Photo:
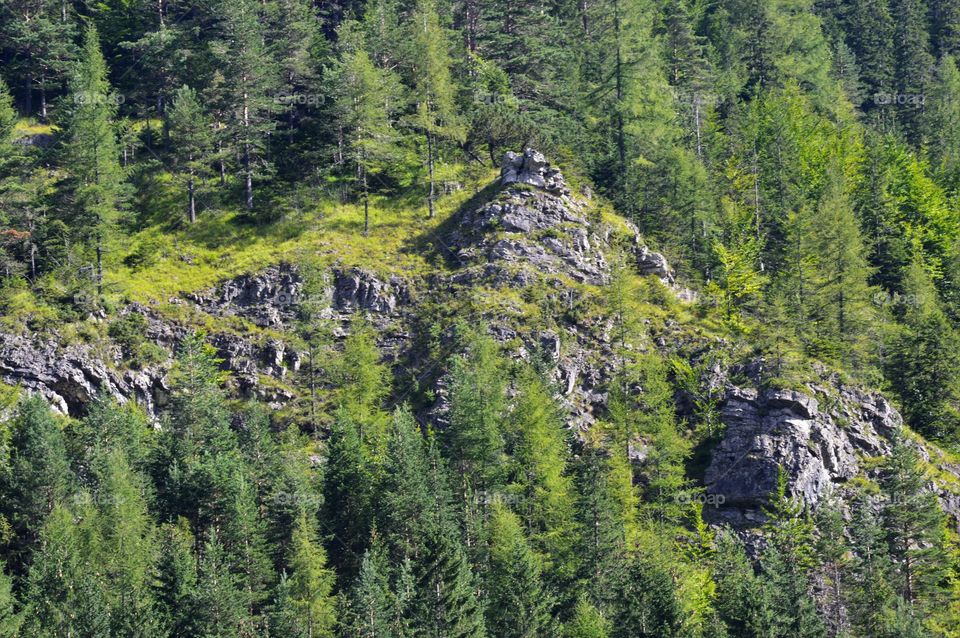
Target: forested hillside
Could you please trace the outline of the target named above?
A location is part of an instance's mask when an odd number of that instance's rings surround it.
[[[960,637],[960,73],[960,0],[0,0],[0,637],[680,638]]]

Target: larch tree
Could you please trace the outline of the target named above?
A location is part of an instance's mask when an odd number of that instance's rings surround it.
[[[439,144],[443,141],[463,142],[465,133],[455,100],[456,88],[451,72],[451,63],[447,33],[441,24],[435,0],[418,0],[413,14],[409,20],[410,46],[407,63],[410,67],[414,111],[407,119],[408,124],[423,135],[426,148],[426,163],[429,186],[427,201],[430,219],[434,217],[436,193],[435,176]]]

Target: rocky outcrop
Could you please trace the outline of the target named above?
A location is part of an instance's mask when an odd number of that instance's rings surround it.
[[[609,268],[605,257],[610,231],[588,220],[584,203],[572,198],[560,172],[551,168],[539,153],[529,149],[521,156],[511,152],[504,156],[501,183],[505,187],[494,200],[474,210],[465,211],[461,216],[457,231],[450,237],[450,245],[455,249],[458,262],[468,270],[458,275],[463,279],[477,275],[478,270],[497,277],[495,283],[521,287],[540,280],[542,276],[565,275],[578,282],[601,285],[609,280]],[[516,184],[535,185],[535,189],[517,188]]]
[[[643,275],[652,275],[657,277],[666,284],[675,284],[675,279],[674,274],[665,256],[659,253],[650,251],[646,245],[639,244],[636,251],[637,267],[638,272]]]
[[[87,404],[99,396],[110,396],[121,402],[136,400],[152,413],[156,405],[163,403],[166,389],[162,370],[154,368],[144,370],[119,372],[114,365],[120,356],[118,347],[111,350],[109,365],[103,355],[84,345],[61,346],[57,335],[33,338],[18,335],[0,334],[0,377],[5,383],[19,387],[28,392],[40,394],[60,413],[78,416],[85,413]]]
[[[559,169],[552,167],[542,154],[532,149],[527,148],[521,155],[512,151],[505,154],[501,163],[501,171],[500,182],[503,187],[518,183],[532,185],[557,195],[566,195],[570,192]]]
[[[815,508],[826,493],[861,473],[861,458],[887,455],[890,450],[889,437],[903,425],[900,416],[882,396],[847,387],[831,388],[810,387],[808,392],[789,390],[759,390],[729,386],[719,408],[725,431],[706,471],[705,480],[707,495],[719,506],[706,512],[716,522],[727,522],[736,526],[753,525],[763,520],[762,509],[776,486],[778,469],[782,467],[786,474],[789,493]],[[825,397],[822,403],[815,396]]]

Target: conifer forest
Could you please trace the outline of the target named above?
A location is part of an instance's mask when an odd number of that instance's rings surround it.
[[[960,638],[960,0],[0,0],[0,638]]]

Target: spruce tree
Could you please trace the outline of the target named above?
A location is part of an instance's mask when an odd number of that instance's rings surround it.
[[[924,141],[927,145],[933,169],[939,171],[946,186],[953,193],[960,187],[960,109],[960,72],[952,55],[946,55],[939,62],[925,102],[921,123]]]
[[[22,573],[34,544],[46,518],[70,494],[71,476],[63,433],[43,398],[36,396],[25,400],[18,406],[11,433],[9,464],[2,476],[2,514],[11,527],[14,535],[10,550],[14,573]]]
[[[198,581],[197,562],[193,552],[195,542],[186,519],[181,519],[175,524],[166,524],[159,529],[157,561],[154,567],[155,581],[154,586],[161,625],[165,634],[170,636],[189,635],[193,630],[195,618],[193,606],[196,602]]]
[[[382,535],[384,544],[389,551],[391,562],[399,564],[408,559],[417,559],[422,553],[422,542],[427,529],[435,523],[437,502],[445,499],[446,486],[431,484],[431,463],[421,431],[408,407],[404,406],[394,412],[384,469],[383,485],[378,516],[378,530]]]
[[[894,39],[895,23],[890,11],[890,4],[883,0],[852,0],[846,13],[846,31],[847,41],[856,58],[860,71],[860,77],[865,85],[866,101],[863,105],[864,110],[876,109],[879,105],[878,96],[889,93],[893,89],[896,69],[895,49],[890,44]]]
[[[193,634],[207,638],[225,638],[257,635],[257,626],[246,608],[246,598],[240,578],[232,572],[229,559],[214,530],[203,545],[198,564],[198,579],[191,606],[194,616],[192,620]]]
[[[335,616],[334,600],[331,594],[335,575],[327,568],[326,554],[323,548],[317,541],[310,519],[305,515],[301,515],[293,534],[288,563],[289,573],[286,582],[286,591],[295,620],[291,636],[303,636],[307,638],[319,638],[333,635]]]
[[[851,623],[862,635],[885,635],[894,607],[895,592],[890,582],[891,568],[889,553],[881,519],[875,507],[875,498],[861,490],[853,497],[850,511],[851,519],[848,526],[851,548],[855,551],[849,571],[844,579],[849,592],[849,615]]]
[[[768,581],[774,631],[779,635],[811,637],[826,635],[826,629],[818,613],[811,594],[811,576],[818,559],[814,550],[814,525],[809,513],[799,499],[788,494],[786,473],[781,467],[778,472],[777,487],[771,497],[771,503],[765,511],[768,519],[765,525],[768,543],[761,560],[764,574]]]
[[[935,61],[930,51],[927,4],[919,0],[899,0],[891,4],[895,25],[894,35],[897,46],[896,82],[897,98],[896,113],[908,141],[914,144],[919,144],[921,137],[921,126],[920,122],[924,108],[925,94],[930,84]]]
[[[572,618],[564,628],[563,637],[568,638],[608,638],[611,634],[611,624],[609,619],[605,618],[596,607],[582,598],[577,603],[574,609]]]
[[[4,571],[0,570],[0,638],[16,638],[24,621],[24,613],[20,608],[14,595],[12,589],[12,580]]]
[[[70,104],[64,133],[66,166],[76,182],[74,197],[77,210],[76,225],[90,233],[95,253],[95,268],[93,272],[98,297],[102,297],[104,276],[104,254],[114,233],[123,198],[124,173],[120,165],[116,126],[117,100],[108,83],[108,69],[100,49],[100,42],[96,29],[90,25],[85,32],[82,50],[70,82]]]
[[[896,391],[901,400],[904,417],[911,426],[927,437],[954,440],[960,433],[960,364],[955,355],[960,343],[960,337],[941,308],[929,274],[917,257],[907,270],[904,282],[905,293],[901,299],[903,321],[893,336],[889,354],[885,362],[887,378],[897,380]]]
[[[23,628],[23,635],[33,637],[81,635],[93,638],[108,638],[111,634],[109,606],[106,596],[110,587],[93,553],[97,545],[98,537],[95,527],[96,513],[88,501],[78,501],[79,509],[76,513],[61,505],[56,506],[42,526],[37,550],[26,581],[27,598],[34,604]]]
[[[63,80],[69,76],[71,64],[77,55],[76,37],[77,27],[73,8],[67,3],[50,0],[41,0],[32,2],[0,2],[0,31],[13,55],[8,67],[12,84],[15,77],[23,91],[21,103],[25,114],[29,116],[36,113],[41,121],[48,121],[52,93],[61,89]],[[35,93],[39,93],[39,106],[34,103]]]
[[[679,635],[682,615],[672,575],[662,560],[651,557],[632,556],[628,561],[622,579],[615,593],[615,610],[612,635],[618,638],[653,637],[670,637]]]
[[[187,215],[190,223],[195,223],[197,214],[197,189],[209,175],[213,143],[212,127],[200,103],[196,92],[186,84],[175,93],[172,107],[168,113],[171,142],[176,170],[185,176],[187,191]]]
[[[364,235],[368,234],[370,225],[369,212],[370,180],[399,157],[398,132],[394,129],[393,116],[402,104],[393,98],[399,91],[399,81],[389,72],[377,67],[367,51],[356,24],[349,22],[341,26],[340,37],[341,61],[332,73],[332,81],[337,87],[335,110],[341,137],[344,141],[340,155],[356,178],[356,189],[362,197],[364,208]]]
[[[772,635],[773,615],[770,598],[770,590],[756,573],[753,565],[744,550],[742,542],[728,529],[717,533],[713,564],[713,577],[716,583],[717,596],[715,603],[717,613],[731,635],[746,638],[760,638]]]
[[[415,632],[427,638],[481,638],[486,635],[482,607],[476,593],[476,577],[471,568],[455,528],[451,525],[437,525],[428,531],[424,541],[425,553],[414,565],[415,596],[411,602],[410,618]]]
[[[882,515],[891,558],[894,563],[894,584],[899,595],[910,604],[936,604],[943,592],[947,577],[947,562],[944,544],[944,516],[937,503],[936,496],[926,490],[927,479],[920,465],[919,454],[910,442],[899,436],[894,439],[892,452],[884,468],[881,484],[886,499]]]
[[[328,530],[331,535],[331,557],[342,587],[348,586],[356,576],[363,555],[368,546],[374,520],[373,498],[375,485],[374,476],[375,469],[364,449],[358,425],[341,411],[333,425],[327,448],[329,458],[325,479],[323,519],[328,522]]]
[[[239,171],[244,183],[244,199],[247,210],[254,210],[254,181],[271,172],[272,166],[268,153],[268,140],[276,125],[275,115],[282,109],[277,97],[280,79],[277,63],[267,48],[264,27],[261,21],[260,4],[254,0],[224,0],[216,6],[216,14],[219,21],[220,37],[214,49],[217,60],[224,70],[225,88],[229,116],[228,127],[240,161]]]
[[[449,394],[450,400],[449,419],[450,425],[443,433],[445,446],[455,478],[459,483],[457,487],[458,496],[468,513],[468,525],[477,517],[488,494],[495,493],[502,483],[503,477],[504,444],[502,426],[507,406],[502,362],[495,342],[489,337],[461,326],[465,336],[466,353],[453,357]]]
[[[101,460],[99,487],[95,496],[99,505],[98,522],[101,539],[99,562],[109,587],[107,601],[110,610],[111,632],[115,635],[146,638],[159,632],[159,619],[150,587],[152,580],[151,568],[156,558],[156,546],[153,527],[143,495],[146,487],[142,478],[131,470],[122,450],[114,450]]]
[[[514,509],[520,516],[536,550],[548,559],[544,569],[545,575],[551,583],[564,588],[576,573],[578,536],[574,517],[576,497],[572,479],[567,470],[566,460],[569,456],[569,447],[562,417],[549,386],[535,370],[528,368],[522,372],[517,382],[517,396],[510,416],[511,428],[508,436],[511,460],[511,476],[507,490],[515,504]]]
[[[392,638],[403,634],[395,631],[397,618],[396,599],[390,587],[388,565],[381,547],[375,546],[363,556],[358,578],[351,591],[341,619],[344,634],[351,638]]]

